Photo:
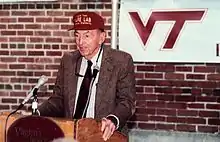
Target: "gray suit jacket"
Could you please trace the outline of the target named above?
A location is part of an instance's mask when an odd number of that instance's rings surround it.
[[[127,120],[131,117],[134,112],[135,108],[135,82],[134,67],[132,57],[128,54],[124,52],[107,47],[103,47],[103,53],[99,76],[97,86],[96,92],[95,107],[95,119],[100,119],[110,114],[113,114],[119,118],[120,124],[118,130],[126,134],[127,132],[124,127]],[[80,56],[79,50],[73,52],[67,53],[62,57],[60,66],[58,72],[54,89],[53,95],[38,108],[42,116],[59,117],[73,118],[73,115],[75,100],[77,85],[77,78],[78,78],[75,74],[75,68],[77,63],[77,71],[78,73],[81,63],[81,59],[77,61]]]

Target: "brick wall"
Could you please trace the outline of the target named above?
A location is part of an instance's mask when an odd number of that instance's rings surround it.
[[[57,2],[36,2],[13,4],[0,4],[0,97],[0,111],[8,111],[16,108],[30,89],[34,86],[41,75],[46,75],[50,80],[40,90],[39,96],[41,102],[52,94],[52,89],[60,59],[64,52],[75,50],[75,46],[70,33],[66,31],[71,24],[71,16],[80,9],[83,10],[87,9],[97,11],[105,17],[108,36],[106,41],[108,46],[110,41],[111,15],[111,0],[61,0]],[[137,86],[137,103],[136,101],[137,110],[135,114],[128,123],[130,128],[137,128],[155,130],[171,130],[178,131],[199,132],[214,133],[219,132],[220,116],[219,110],[220,108],[220,85],[219,64],[205,64],[155,63],[149,63],[137,62],[135,67]],[[30,104],[23,108],[26,109]]]

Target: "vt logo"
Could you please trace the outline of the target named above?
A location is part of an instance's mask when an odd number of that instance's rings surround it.
[[[174,22],[173,26],[170,32],[165,40],[165,44],[161,47],[164,47],[161,49],[172,49],[180,33],[183,28],[184,24],[188,21],[197,21],[195,22],[201,21],[202,18],[205,12],[205,8],[204,10],[194,10],[170,11],[152,11],[147,22],[143,22],[137,12],[129,12],[129,14],[136,29],[141,40],[142,40],[144,46],[150,40],[149,38],[150,34],[151,34],[156,22],[165,21],[170,21]],[[142,24],[145,23],[146,23],[146,25]]]

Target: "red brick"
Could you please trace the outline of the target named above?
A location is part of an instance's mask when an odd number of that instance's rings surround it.
[[[46,56],[61,56],[62,54],[62,52],[58,51],[46,51]]]
[[[192,88],[191,90],[191,94],[194,95],[201,95],[201,89]]]
[[[161,73],[145,73],[145,78],[161,78],[162,79],[163,78],[163,74]]]
[[[208,124],[211,125],[215,125],[219,126],[220,124],[220,119],[219,118],[217,119],[213,119],[209,118],[208,120]]]
[[[170,102],[168,103],[167,104],[167,108],[171,108],[182,109],[186,109],[187,107],[186,103],[180,103]]]
[[[35,31],[34,34],[36,36],[51,36],[52,35],[50,31]]]
[[[174,117],[168,116],[166,121],[168,122],[179,123],[186,123],[186,118],[184,117]]]
[[[10,64],[9,67],[9,69],[24,69],[25,67],[25,65],[23,64]]]
[[[10,37],[9,40],[11,42],[26,42],[26,38],[24,37]]]
[[[59,67],[59,65],[46,65],[46,69],[57,70]]]
[[[34,22],[34,18],[33,17],[27,18],[29,17],[19,17],[18,20],[18,22],[22,22],[33,23]]]
[[[213,117],[211,118],[215,117],[219,117],[219,112],[217,111],[199,111],[199,116],[202,117]]]
[[[0,55],[9,55],[9,51],[4,50],[0,50]]]
[[[7,18],[3,17],[5,18],[0,18],[0,23],[16,23],[16,18]]]
[[[44,65],[43,64],[39,65],[35,64],[28,64],[27,67],[27,69],[36,70],[43,70],[44,69]]]
[[[11,107],[14,110],[18,108],[18,105],[11,105]],[[26,106],[21,108],[20,110],[27,110]],[[26,104],[27,105],[27,104]]]
[[[174,96],[172,95],[157,95],[157,100],[162,101],[174,101]]]
[[[184,78],[184,74],[176,73],[165,73],[165,79],[172,80],[183,80]]]
[[[144,92],[144,88],[142,87],[136,87],[136,93],[143,93]]]
[[[220,78],[220,75],[218,74],[208,74],[207,77],[208,80],[218,80],[219,82]]]
[[[199,66],[195,66],[194,68],[194,72],[198,72],[207,73],[214,73],[215,71],[215,67]]]
[[[41,71],[39,72],[34,72],[34,76],[39,76],[43,75],[47,76],[51,76],[52,73],[49,71]]]
[[[34,83],[38,82],[38,79],[36,78],[29,78],[28,81],[28,83]]]
[[[156,129],[156,125],[152,123],[141,123],[139,122],[138,124],[138,128],[151,130]]]
[[[16,62],[16,58],[14,57],[1,57],[0,60],[2,62]]]
[[[217,88],[217,83],[213,81],[214,82],[208,81],[199,81],[197,82],[196,83],[196,87],[205,88]]]
[[[205,107],[205,105],[200,103],[189,103],[191,104],[187,104],[188,108],[200,109],[204,109]]]
[[[140,78],[140,79],[144,78],[144,73],[135,73],[135,77],[136,79]]]
[[[1,35],[13,36],[16,35],[16,31],[5,30],[1,30],[0,34],[1,32]]]
[[[33,76],[33,72],[29,71],[18,71],[17,74],[19,76]]]
[[[41,25],[39,24],[25,24],[25,29],[41,29]]]
[[[6,24],[0,24],[0,29],[6,29]]]
[[[152,87],[144,87],[144,92],[149,93],[153,93],[154,92],[154,88]]]
[[[35,47],[33,48],[38,49],[42,49],[43,47],[42,46],[44,45],[40,44],[35,44]]]
[[[44,51],[28,51],[28,55],[31,56],[44,56]]]
[[[195,102],[195,96],[175,96],[176,103],[177,102]]]
[[[198,111],[190,110],[177,110],[177,115],[180,116],[198,116]]]
[[[46,42],[57,43],[61,43],[62,42],[62,38],[46,38]]]
[[[54,31],[53,34],[53,36],[58,36],[65,37],[69,37],[69,33],[66,31]]]
[[[197,96],[196,99],[197,102],[217,102],[217,97],[215,96]]]
[[[30,42],[43,42],[45,40],[43,38],[39,37],[30,37]]]
[[[144,100],[155,101],[157,97],[156,94],[152,93],[146,93],[146,99]]]
[[[0,42],[8,42],[8,38],[6,37],[0,37]]]
[[[192,72],[192,67],[188,66],[176,66],[175,70],[178,72]]]
[[[175,70],[175,69],[174,65],[170,65],[166,64],[164,65],[156,65],[155,70],[155,72],[174,72]]]
[[[8,29],[24,29],[24,25],[22,24],[9,24],[8,27]]]
[[[17,103],[17,99],[13,98],[2,98],[2,103]]]
[[[158,80],[159,87],[160,86],[172,86],[171,81],[165,80]]]
[[[11,15],[14,16],[27,16],[28,14],[28,12],[26,11],[11,11]]]
[[[27,51],[17,51],[13,50],[12,52],[11,50],[11,55],[15,55],[20,56],[18,55],[23,56],[21,55],[25,56],[27,55],[26,52]]]
[[[111,17],[112,16],[111,13],[112,12],[104,11],[100,13],[102,14],[101,15],[104,17]]]
[[[68,18],[55,18],[54,17],[53,22],[58,23],[68,23],[70,19]]]
[[[210,133],[214,133],[218,132],[218,127],[214,127],[206,125],[207,126],[198,126],[198,132]]]
[[[18,61],[21,62],[34,62],[34,59],[33,58],[25,57],[22,57],[18,58]]]
[[[165,102],[159,101],[147,101],[147,107],[161,108],[165,108],[166,104]]]
[[[0,96],[9,96],[9,92],[4,91],[0,91]]]
[[[36,20],[37,23],[45,23],[52,22],[52,18],[50,17],[46,18],[48,17],[37,17]]]
[[[143,66],[138,65],[137,67],[137,71],[154,71],[154,66],[145,66],[147,65]]]
[[[62,11],[48,11],[45,13],[49,16],[63,16],[64,14],[64,12]]]
[[[8,110],[9,109],[9,105],[6,105],[0,104],[0,110]]]
[[[8,64],[0,64],[0,69],[8,69]]]
[[[187,124],[206,124],[206,119],[202,118],[194,118],[190,117],[192,118],[187,118],[187,122],[186,120]]]
[[[27,78],[22,78],[12,77],[11,80],[12,83],[27,83]]]
[[[194,125],[180,124],[179,124],[176,126],[176,130],[179,131],[192,132],[196,132],[196,126]]]
[[[32,36],[33,35],[33,31],[17,31],[17,35],[20,36],[18,35],[23,35]]]
[[[174,109],[169,109],[161,108],[157,108],[156,110],[156,114],[159,115],[173,116],[176,116],[176,110]]]
[[[13,71],[0,71],[0,75],[3,76],[15,76],[15,72]]]
[[[150,115],[152,116],[148,116],[150,122],[151,121],[165,121],[166,118],[163,116],[154,116]]]
[[[215,109],[219,110],[220,108],[220,104],[206,104],[206,108],[209,109]]]
[[[9,16],[10,12],[9,14],[9,11],[2,11],[1,9],[0,14],[2,16]]]
[[[156,124],[156,129],[163,130],[175,130],[175,125],[173,124]]]
[[[10,79],[6,77],[0,77],[0,82],[3,83],[9,83]]]
[[[186,79],[191,79],[204,80],[205,79],[205,75],[201,74],[187,74],[186,77]]]
[[[49,78],[47,82],[48,84],[51,83],[55,83],[56,79],[54,78]]]
[[[45,14],[46,16],[45,11],[29,11],[29,15],[32,16],[45,16]]]

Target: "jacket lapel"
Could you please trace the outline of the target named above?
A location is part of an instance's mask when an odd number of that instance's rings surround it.
[[[70,79],[70,84],[72,84],[69,89],[71,90],[75,90],[73,91],[68,91],[70,92],[69,96],[70,104],[69,102],[70,114],[72,118],[73,116],[75,104],[75,101],[77,88],[78,76],[76,76],[76,73],[79,73],[82,60],[80,53],[77,50],[76,56],[73,56],[72,60],[72,64],[74,71],[73,69],[72,75],[73,75]]]
[[[106,93],[108,86],[110,78],[111,80],[113,67],[112,62],[113,60],[111,54],[111,49],[108,47],[103,47],[103,52],[102,61],[100,69],[100,73],[99,75],[98,82],[96,90],[95,113],[95,117],[100,117],[96,115],[98,111],[97,111],[101,104],[103,99],[105,99],[105,91]]]

